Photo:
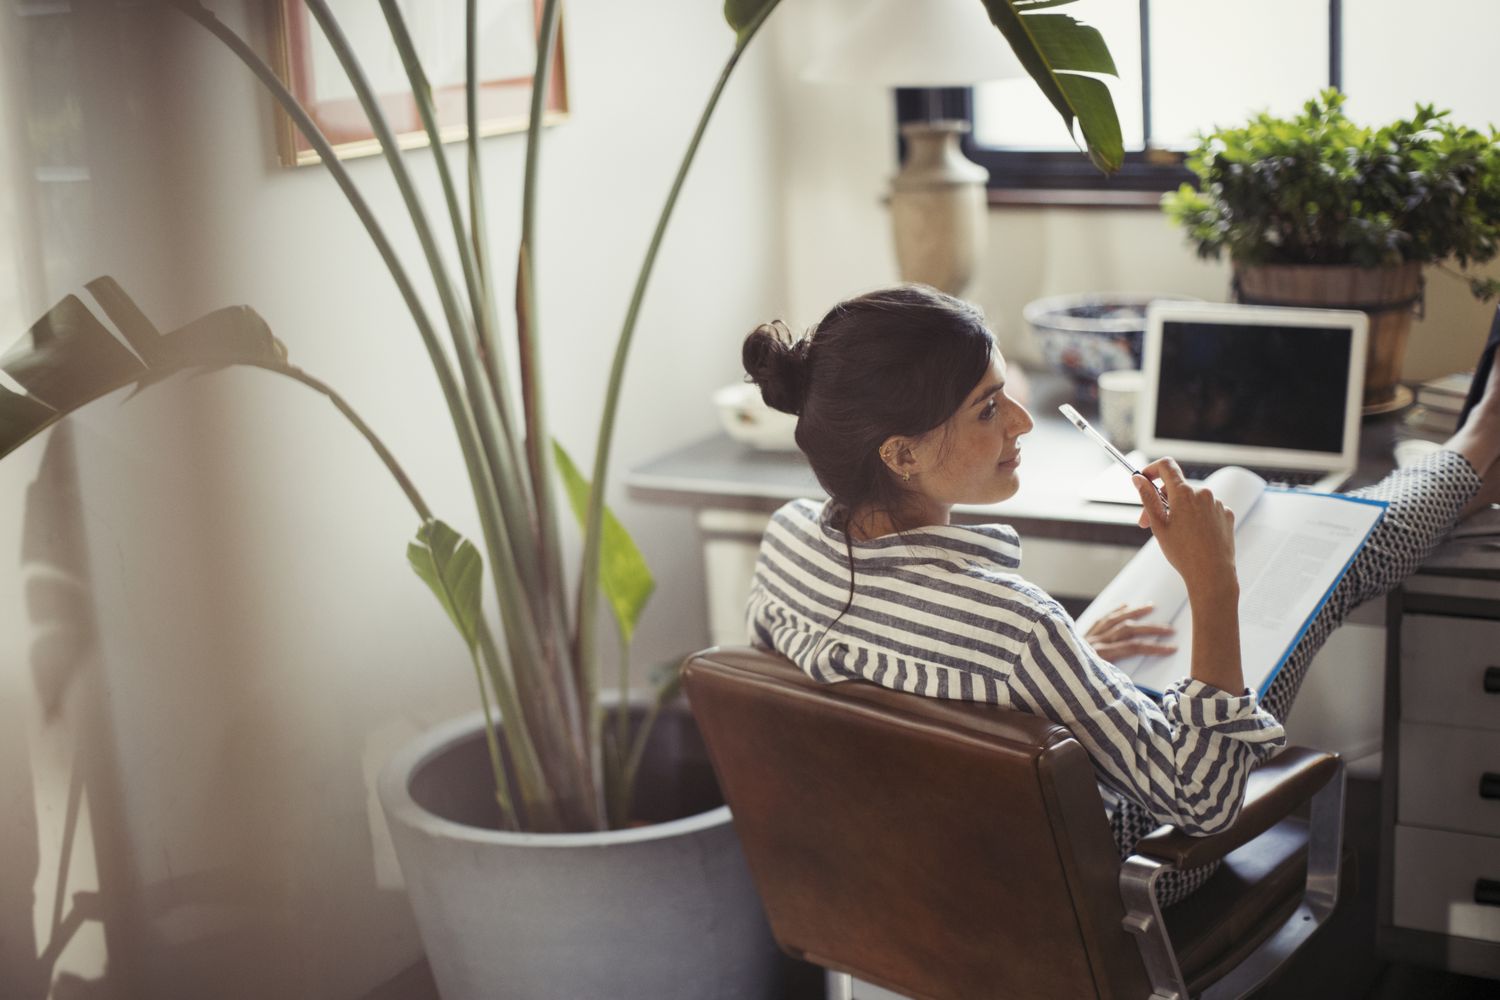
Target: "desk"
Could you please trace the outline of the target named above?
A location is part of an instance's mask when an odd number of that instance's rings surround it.
[[[1438,549],[1390,600],[1384,736],[1385,780],[1382,787],[1382,828],[1391,832],[1382,843],[1378,937],[1383,952],[1399,959],[1500,980],[1500,654],[1500,556],[1490,543],[1469,544],[1455,540]]]
[[[1135,525],[1137,511],[1125,506],[1087,501],[1080,496],[1079,485],[1109,461],[1100,448],[1058,414],[1057,405],[1071,401],[1087,419],[1097,420],[1097,405],[1074,399],[1070,381],[1050,374],[1029,374],[1033,399],[1027,404],[1036,425],[1024,438],[1019,492],[999,505],[961,505],[954,510],[954,520],[964,523],[1001,520],[1015,527],[1025,540],[1036,537],[1139,547],[1149,534]],[[799,451],[757,451],[721,433],[660,456],[632,470],[626,482],[632,499],[728,510],[771,512],[790,499],[826,496]],[[1362,425],[1360,462],[1348,488],[1372,485],[1393,468],[1392,449],[1399,436],[1412,436],[1393,415],[1369,419]]]
[[[1150,534],[1137,526],[1138,508],[1084,501],[1078,490],[1108,460],[1099,448],[1057,414],[1058,403],[1073,401],[1070,383],[1057,376],[1030,373],[1034,430],[1024,438],[1019,492],[1000,505],[956,507],[953,516],[958,523],[1004,521],[1022,536],[1022,573],[1076,615],[1146,542]],[[631,499],[690,506],[695,510],[705,564],[711,640],[717,645],[747,642],[744,609],[760,538],[770,514],[790,499],[825,496],[800,452],[757,451],[720,434],[657,457],[630,472],[626,482]],[[1380,667],[1385,657],[1384,603],[1376,600],[1358,610],[1332,638],[1317,659],[1287,725],[1295,741],[1339,751],[1352,760],[1379,752],[1383,690]],[[1392,416],[1365,422],[1362,433],[1362,457],[1350,487],[1374,484],[1392,468],[1391,451],[1402,425]],[[1097,415],[1093,404],[1074,403],[1088,418]]]

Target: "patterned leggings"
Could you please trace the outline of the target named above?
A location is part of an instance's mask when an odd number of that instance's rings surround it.
[[[1420,462],[1390,474],[1378,484],[1350,494],[1389,502],[1386,514],[1372,532],[1347,573],[1309,627],[1262,699],[1262,704],[1276,719],[1284,722],[1306,676],[1309,664],[1331,633],[1357,605],[1389,591],[1412,573],[1454,526],[1463,507],[1476,495],[1482,481],[1463,456],[1444,450],[1428,456]],[[1143,808],[1132,801],[1122,801],[1111,816],[1112,831],[1122,859],[1131,854],[1137,841],[1161,825]],[[1163,907],[1179,901],[1203,884],[1217,870],[1217,864],[1165,874],[1157,882],[1157,896]]]

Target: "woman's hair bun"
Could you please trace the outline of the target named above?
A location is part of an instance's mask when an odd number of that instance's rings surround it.
[[[749,381],[759,385],[764,403],[782,412],[800,414],[806,399],[808,383],[808,355],[812,338],[795,339],[784,322],[777,320],[759,326],[746,337],[742,350],[742,361]]]

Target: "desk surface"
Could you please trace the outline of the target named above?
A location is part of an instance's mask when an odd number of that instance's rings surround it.
[[[1035,421],[1034,430],[1024,437],[1019,492],[999,505],[955,507],[954,518],[957,522],[1002,521],[1013,526],[1025,537],[1044,537],[1132,546],[1143,544],[1149,533],[1137,526],[1138,507],[1083,500],[1079,490],[1109,461],[1099,448],[1057,413],[1058,404],[1071,401],[1091,420],[1097,407],[1075,400],[1070,382],[1048,374],[1029,373],[1032,391],[1028,407]],[[707,507],[771,512],[790,499],[826,497],[800,452],[762,451],[739,443],[722,433],[662,455],[634,469],[625,480],[632,499]],[[1393,467],[1392,448],[1402,428],[1395,416],[1366,419],[1361,431],[1361,461],[1349,487],[1374,484]]]

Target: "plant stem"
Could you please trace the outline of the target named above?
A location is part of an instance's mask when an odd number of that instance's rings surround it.
[[[496,800],[502,812],[502,829],[514,830],[518,828],[515,810],[507,789],[507,783],[497,740],[496,727],[484,675],[477,652],[471,648],[470,653],[478,687],[485,721],[485,735],[494,779]]]
[[[408,476],[389,450],[369,426],[340,394],[326,383],[295,366],[263,363],[251,363],[255,367],[281,375],[303,384],[325,396],[367,441],[405,494],[423,523],[432,520],[434,516]]]
[[[474,419],[444,354],[427,314],[381,226],[318,127],[264,61],[235,33],[194,0],[169,0],[171,4],[218,38],[248,67],[278,102],[314,148],[361,221],[390,272],[424,342],[449,410],[470,478],[492,562],[497,567],[508,561],[498,558],[501,551],[491,507],[486,502],[483,484],[490,481],[480,456]],[[498,587],[502,611],[509,624],[506,637],[514,659],[521,662],[528,644],[522,638],[529,620],[511,605],[521,588]]]
[[[558,829],[561,823],[544,778],[543,768],[535,753],[535,743],[516,695],[513,673],[507,669],[487,625],[482,616],[477,621],[478,644],[498,702],[506,741],[516,773],[528,824],[534,829]]]
[[[429,145],[439,177],[469,297],[478,344],[485,359],[493,359],[494,376],[490,383],[491,394],[495,399],[501,431],[500,441],[507,471],[498,478],[502,488],[514,483],[519,462],[513,448],[512,420],[501,389],[499,352],[495,350],[494,325],[487,314],[485,303],[489,297],[468,235],[431,98],[431,87],[397,3],[393,0],[379,0],[407,74],[416,106],[429,140]],[[520,498],[512,498],[507,504],[513,510],[526,509]]]
[[[510,521],[503,515],[497,480],[503,467],[496,435],[498,417],[486,376],[479,368],[474,343],[430,226],[388,122],[371,84],[325,0],[304,0],[340,62],[375,133],[405,203],[433,277],[449,326],[485,455],[474,487],[482,496],[481,513],[493,575],[515,661],[525,660],[549,668],[563,680],[557,691],[547,684],[530,685],[528,699],[553,720],[534,731],[550,744],[541,761],[552,770],[551,786],[569,823],[595,828],[600,820],[593,795],[589,793],[593,778],[578,750],[587,737],[577,719],[567,669],[557,669],[557,655],[549,656],[551,617],[545,579],[526,581],[524,569],[535,571],[529,545],[514,543],[505,530]],[[518,599],[530,605],[532,615],[523,614],[515,604]],[[549,737],[563,735],[563,747],[551,746]],[[528,674],[521,668],[518,679]]]
[[[400,54],[436,165],[467,286],[480,355],[481,385],[470,385],[470,392],[486,392],[493,398],[499,419],[497,484],[507,519],[529,524],[528,541],[537,537],[535,511],[530,505],[527,471],[516,453],[509,410],[506,401],[502,359],[497,346],[497,324],[486,273],[479,270],[476,251],[464,229],[463,217],[431,98],[431,87],[396,1],[380,0],[392,37]],[[470,190],[471,198],[483,189],[472,170]],[[511,726],[521,725],[521,715],[513,710],[507,713]],[[515,547],[529,555],[538,550],[525,542]],[[483,215],[471,216],[472,225],[483,226]],[[536,802],[532,802],[527,816],[539,815]],[[551,617],[560,624],[564,617],[560,608]],[[474,98],[474,88],[465,88],[469,98]],[[548,586],[544,578],[538,585],[544,589]],[[470,144],[471,156],[477,146]]]
[[[467,166],[471,238],[477,270],[481,278],[482,311],[485,318],[485,328],[490,338],[485,357],[488,372],[496,394],[506,385],[499,341],[500,330],[489,262],[487,231],[487,216],[484,207],[479,135],[478,102],[477,0],[466,0],[466,86],[465,91]],[[524,487],[530,491],[529,472]],[[537,532],[537,526],[533,523],[533,533]]]
[[[625,366],[643,299],[663,237],[688,171],[693,162],[708,123],[734,69],[747,45],[778,4],[769,2],[738,35],[736,43],[703,110],[670,189],[639,272],[616,347],[607,386],[592,475],[589,503],[585,522],[578,599],[576,654],[578,667],[586,673],[585,689],[596,693],[598,676],[597,615],[604,497],[616,415]],[[596,733],[602,722],[596,699],[592,724]]]
[[[630,664],[628,644],[621,635],[621,647],[619,659],[618,700],[616,711],[616,750],[619,761],[618,772],[615,790],[618,807],[616,822],[621,825],[629,821],[629,782],[627,778],[627,769],[630,735],[629,718]]]
[[[558,0],[545,0],[538,29],[537,58],[532,84],[522,200],[522,221],[517,272],[517,339],[525,425],[527,429],[526,449],[537,518],[545,596],[549,602],[552,621],[561,627],[547,636],[556,643],[556,657],[552,662],[560,689],[569,693],[566,705],[570,723],[578,728],[580,758],[591,776],[595,814],[604,816],[603,779],[596,731],[590,710],[593,694],[568,660],[571,649],[567,633],[558,523],[552,488],[551,463],[540,367],[540,343],[535,271],[535,219],[543,118],[551,77],[559,10]]]
[[[466,0],[465,48],[466,78],[465,97],[467,165],[471,238],[482,303],[486,371],[497,397],[508,388],[500,343],[500,329],[489,261],[487,225],[481,168],[478,99],[477,0]],[[480,635],[487,662],[493,674],[501,669],[500,659],[488,630],[481,620]],[[514,464],[522,492],[531,495],[528,466],[517,459]],[[525,504],[530,520],[532,537],[540,542],[539,514],[533,505]],[[515,711],[512,717],[524,729],[525,721],[523,712]],[[532,742],[528,739],[521,744],[529,755],[532,751]],[[539,815],[535,802],[527,816]],[[549,800],[545,805],[551,811]]]
[[[475,330],[481,327],[479,282],[447,158],[432,102],[431,86],[396,0],[379,0],[382,11],[406,73],[418,114],[428,138],[428,144],[441,185],[470,302]],[[508,426],[503,409],[500,414],[503,425]]]

